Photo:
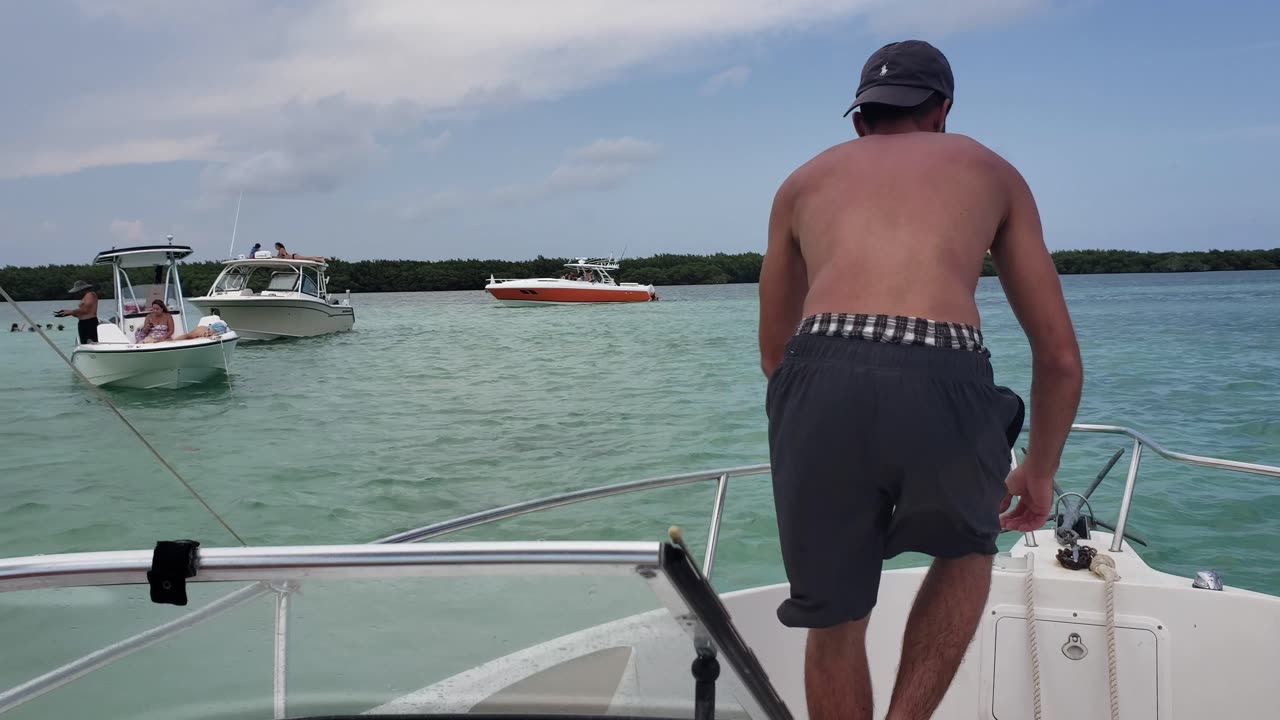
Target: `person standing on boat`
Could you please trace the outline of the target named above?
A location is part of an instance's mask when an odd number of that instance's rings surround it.
[[[1077,342],[1032,194],[1017,169],[978,142],[944,131],[954,97],[954,79],[947,59],[930,44],[914,40],[885,45],[866,61],[851,113],[858,138],[826,150],[793,172],[776,192],[768,227],[768,245],[760,276],[759,343],[764,374],[774,494],[790,597],[777,610],[782,624],[808,629],[804,679],[810,719],[870,720],[872,694],[865,650],[866,627],[876,600],[883,560],[908,551],[934,556],[910,613],[887,720],[930,717],[942,700],[974,635],[986,602],[1000,529],[1030,531],[1042,526],[1050,510],[1053,478],[1081,396],[1082,369]],[[1032,354],[1031,426],[1035,429],[1025,460],[1011,473],[1011,449],[1022,428],[1025,407],[1016,393],[995,384],[974,295],[988,250],[1014,314],[1029,338]]]
[[[98,342],[98,329],[99,321],[97,315],[99,298],[94,289],[94,285],[78,279],[68,293],[74,295],[80,294],[80,302],[76,308],[69,310],[58,310],[53,314],[58,317],[75,317],[79,319],[78,328],[80,344]]]

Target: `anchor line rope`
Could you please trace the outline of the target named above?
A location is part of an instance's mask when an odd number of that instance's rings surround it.
[[[1119,577],[1115,569],[1114,561],[1110,556],[1099,554],[1092,559],[1090,571],[1104,580],[1106,622],[1109,695],[1111,720],[1119,720],[1118,677],[1116,655],[1116,636],[1114,602],[1114,583]]]
[[[229,391],[234,393],[234,389],[232,385],[231,376],[229,369],[229,364],[226,353],[225,341],[220,336],[218,340],[221,354],[224,361],[224,375],[226,379]]]
[[[36,328],[37,332],[45,341],[73,371],[99,398],[157,460],[210,514],[240,545],[244,546],[248,544],[181,474],[174,466],[170,464],[146,438],[123,414],[102,389],[92,383],[71,361],[46,333],[0,285],[0,296],[11,305],[26,322]]]
[[[1035,720],[1042,720],[1041,687],[1037,631],[1035,617],[1035,609],[1034,584],[1033,580],[1034,568],[1030,564],[1025,575],[1024,591],[1026,605],[1032,678],[1032,696]],[[1029,561],[1034,559],[1030,556],[1027,556]]]
[[[1114,584],[1120,577],[1115,568],[1115,560],[1109,556],[1098,553],[1092,559],[1089,570],[1104,581],[1105,623],[1107,646],[1109,705],[1111,720],[1120,720],[1119,706],[1117,648],[1114,600]],[[1028,567],[1024,585],[1028,627],[1028,637],[1031,657],[1032,685],[1034,716],[1036,720],[1042,720],[1041,683],[1035,616],[1036,603],[1034,593],[1033,568]]]

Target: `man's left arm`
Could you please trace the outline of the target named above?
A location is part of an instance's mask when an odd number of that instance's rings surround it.
[[[759,285],[759,326],[758,337],[762,370],[769,378],[781,362],[785,345],[800,320],[808,287],[806,267],[792,228],[793,181],[789,178],[780,188],[775,196],[768,227],[768,243],[761,270]]]

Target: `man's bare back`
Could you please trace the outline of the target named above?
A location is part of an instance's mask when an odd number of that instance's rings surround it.
[[[984,259],[1010,206],[1009,171],[1007,163],[975,141],[962,136],[926,133],[861,138],[832,148],[801,167],[788,182],[787,191],[794,237],[807,268],[808,286],[802,313],[807,316],[824,312],[869,313],[913,316],[980,326],[980,320],[973,296]]]

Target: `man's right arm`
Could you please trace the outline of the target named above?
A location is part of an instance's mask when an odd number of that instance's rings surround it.
[[[794,200],[794,179],[788,178],[776,193],[769,220],[767,248],[762,264],[759,281],[759,317],[758,338],[762,370],[768,379],[781,362],[786,343],[800,321],[808,288],[806,265],[793,232],[792,223],[792,211]]]
[[[1051,482],[1076,413],[1081,393],[1083,374],[1078,344],[1053,261],[1045,245],[1038,209],[1029,187],[1017,171],[1002,161],[1009,193],[1008,212],[991,248],[992,260],[1011,307],[1029,340],[1032,356],[1031,418],[1032,435],[1021,469],[1029,482],[1043,485],[1037,495],[1051,499]]]

